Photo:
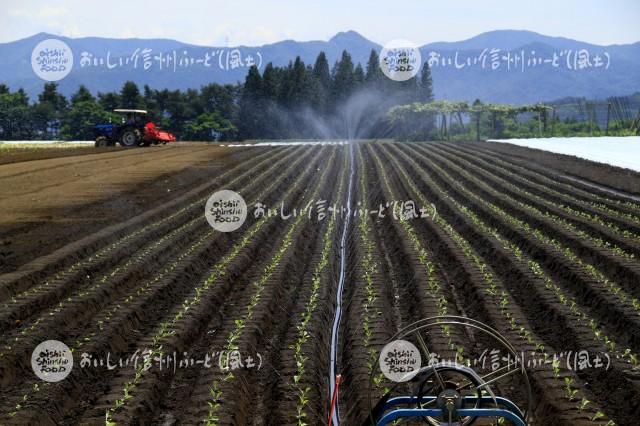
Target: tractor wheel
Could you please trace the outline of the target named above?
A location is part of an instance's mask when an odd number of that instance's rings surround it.
[[[136,129],[132,128],[128,128],[123,131],[120,136],[120,145],[126,148],[130,148],[139,146],[140,140],[140,132]]]
[[[109,146],[109,142],[107,138],[105,136],[101,136],[97,138],[96,139],[94,147],[107,147]]]

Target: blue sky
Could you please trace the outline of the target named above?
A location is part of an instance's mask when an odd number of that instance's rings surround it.
[[[392,39],[403,38],[421,44],[436,41],[458,41],[493,29],[526,29],[553,36],[563,36],[597,44],[632,43],[640,40],[640,0],[536,0],[532,1],[500,0],[399,0],[394,1],[362,0],[158,0],[150,1],[128,0],[0,0],[0,42],[12,41],[44,31],[59,35],[75,37],[87,36],[159,38],[170,38],[201,45],[259,45],[285,39],[308,40],[326,40],[337,32],[353,29],[381,45]]]

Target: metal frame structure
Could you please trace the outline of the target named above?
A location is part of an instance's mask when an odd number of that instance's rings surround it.
[[[379,426],[402,419],[421,419],[427,424],[432,425],[465,426],[473,424],[479,418],[502,418],[517,426],[526,426],[530,420],[530,411],[532,406],[532,394],[530,384],[525,367],[514,347],[497,331],[483,323],[470,318],[457,316],[439,316],[425,319],[412,323],[395,334],[389,341],[410,339],[417,343],[418,350],[429,359],[431,354],[425,337],[453,326],[482,333],[495,341],[513,357],[514,363],[482,376],[466,365],[448,362],[438,363],[420,368],[410,381],[419,383],[419,390],[413,395],[390,396],[396,385],[373,408],[372,391],[373,378],[380,373],[378,364],[372,371],[369,387],[369,424]],[[518,373],[524,390],[521,394],[526,401],[526,406],[523,410],[510,400],[502,396],[496,396],[492,388],[497,382]],[[463,378],[464,385],[451,387],[443,377],[453,375]],[[430,382],[429,394],[423,394],[425,383]],[[471,395],[463,395],[463,388],[472,393]]]

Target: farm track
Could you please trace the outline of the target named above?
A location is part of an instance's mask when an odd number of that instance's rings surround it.
[[[339,279],[343,270],[342,319],[338,321],[335,368],[342,377],[337,415],[341,425],[361,425],[369,410],[369,383],[380,350],[397,331],[422,318],[443,315],[469,316],[496,328],[522,353],[551,358],[560,352],[585,350],[610,356],[610,367],[575,371],[563,365],[540,364],[529,368],[534,400],[535,425],[632,425],[639,418],[640,378],[637,356],[640,352],[640,202],[564,179],[553,171],[494,150],[484,144],[353,142],[349,144],[242,149],[233,154],[234,164],[221,167],[214,180],[198,182],[173,199],[98,230],[0,275],[0,424],[131,424],[286,425],[326,424],[331,394],[331,344]],[[245,224],[235,233],[214,232],[202,216],[204,203],[213,190],[233,188],[244,197],[250,210]],[[33,375],[30,364],[32,348],[47,338],[61,340],[74,350],[75,368],[62,383],[44,383]],[[443,359],[478,358],[495,343],[466,329],[426,335],[429,349]],[[177,354],[178,359],[211,357],[212,366],[141,368],[145,349],[153,356]],[[215,354],[223,351],[261,359],[261,368],[221,369]],[[140,364],[110,369],[103,365],[79,367],[82,352],[97,360],[109,354],[112,362],[138,353]],[[427,217],[396,218],[395,201],[412,200]],[[391,383],[380,374],[372,384],[373,403]],[[273,209],[273,217],[253,217],[253,207],[258,201]],[[318,220],[317,200],[339,210]],[[350,192],[349,219],[341,267],[341,246]],[[283,220],[281,214],[307,206],[313,209]],[[113,162],[122,151],[98,155]],[[497,384],[498,392],[509,392],[509,381]],[[88,166],[93,156],[82,155],[77,162]],[[511,394],[521,404],[525,395]],[[401,385],[409,393],[414,385]]]

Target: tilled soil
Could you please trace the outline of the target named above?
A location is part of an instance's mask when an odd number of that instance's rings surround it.
[[[461,144],[484,150],[498,157],[505,156],[515,163],[526,165],[530,167],[545,170],[551,173],[562,172],[558,175],[566,175],[577,178],[613,189],[633,194],[640,195],[640,173],[629,169],[625,169],[591,161],[568,155],[551,153],[547,151],[532,148],[516,146],[511,144],[484,142],[467,142]]]
[[[91,145],[72,146],[68,144],[65,146],[58,145],[54,146],[26,146],[22,145],[14,146],[10,145],[0,146],[0,164],[6,164],[31,161],[73,156],[77,156],[93,154],[100,152],[105,152],[123,150],[123,148],[117,147],[113,147],[95,148]]]
[[[152,208],[172,200],[195,186],[214,179],[220,170],[243,161],[253,154],[237,148],[232,150],[228,148],[192,144],[188,145],[169,145],[136,150],[96,149],[99,153],[84,153],[91,150],[82,147],[83,155],[20,162],[0,166],[0,203],[4,206],[0,211],[0,272],[7,272],[30,260],[49,253],[90,233],[135,217]],[[251,152],[255,154],[261,148],[254,148]]]
[[[503,334],[518,352],[549,355],[582,350],[611,356],[609,368],[572,369],[569,365],[540,364],[527,369],[534,396],[532,424],[575,425],[605,424],[632,425],[639,418],[640,378],[636,355],[640,352],[640,262],[640,202],[562,179],[569,167],[543,167],[487,148],[486,144],[354,142],[350,153],[349,144],[235,148],[195,145],[114,151],[0,165],[3,206],[0,228],[3,243],[0,282],[0,424],[327,424],[330,403],[329,384],[331,328],[336,309],[336,288],[341,271],[340,246],[349,183],[352,187],[351,219],[347,234],[342,319],[338,330],[336,370],[343,376],[337,407],[341,424],[359,425],[366,421],[369,409],[392,383],[372,384],[380,349],[401,329],[422,318],[446,314],[473,317]],[[215,232],[202,217],[208,195],[224,187],[238,192],[246,199],[250,213],[240,229],[230,233]],[[31,352],[41,341],[57,339],[72,347],[75,363],[70,375],[59,383],[46,383],[36,377],[31,368]],[[451,360],[459,351],[478,358],[491,342],[481,335],[453,329],[448,335],[429,334],[426,341],[432,352]],[[436,214],[402,221],[392,214],[392,202],[410,200]],[[494,388],[522,404],[525,399],[519,382],[498,382]],[[142,368],[145,350],[153,357],[176,356],[179,364],[153,362],[149,369]],[[245,366],[231,369],[219,364],[224,354],[238,356]],[[268,206],[265,218],[253,215],[256,202]],[[334,207],[319,219],[319,206]],[[94,363],[81,365],[83,355]],[[210,357],[209,364],[195,362]]]

